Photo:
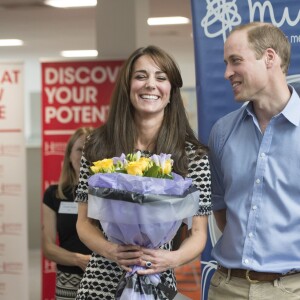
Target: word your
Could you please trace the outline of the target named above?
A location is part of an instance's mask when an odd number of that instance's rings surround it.
[[[67,104],[72,102],[77,104],[88,103],[97,103],[97,95],[98,93],[96,87],[92,86],[81,86],[77,87],[77,86],[70,87],[64,86],[60,86],[62,87],[56,87],[48,88],[50,87],[45,87],[45,91],[47,98],[47,102],[52,105],[55,101],[55,100],[60,104]]]

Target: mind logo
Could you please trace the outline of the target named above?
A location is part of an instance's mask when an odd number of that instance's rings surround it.
[[[207,4],[206,8],[207,12],[206,16],[201,20],[201,25],[204,29],[205,35],[209,38],[214,38],[222,35],[224,40],[225,42],[227,34],[231,31],[233,27],[239,25],[241,22],[241,17],[238,13],[238,9],[236,4],[236,0],[231,1],[221,0],[206,0]],[[213,26],[215,28],[214,32],[210,31]]]
[[[201,23],[202,28],[203,26],[205,36],[209,38],[215,38],[219,36],[223,37],[224,43],[228,34],[235,26],[240,25],[243,21],[241,16],[238,12],[238,7],[235,0],[228,1],[224,0],[206,0],[206,14]],[[264,22],[266,16],[270,16],[271,23],[279,27],[283,26],[285,23],[292,27],[297,25],[300,21],[300,10],[293,20],[290,15],[289,7],[285,6],[282,11],[281,17],[278,13],[275,14],[273,6],[270,1],[265,1],[263,2],[248,0],[249,14],[249,21],[259,21]]]

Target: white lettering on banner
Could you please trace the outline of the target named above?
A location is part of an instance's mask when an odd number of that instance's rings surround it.
[[[45,273],[55,273],[56,271],[56,264],[52,261],[45,259],[44,262],[44,269]]]
[[[277,27],[281,27],[285,22],[290,26],[294,26],[298,24],[300,20],[300,11],[298,12],[298,16],[294,19],[296,20],[291,20],[289,13],[289,8],[285,6],[281,20],[278,23],[276,20],[272,5],[270,1],[265,1],[262,6],[262,4],[258,2],[257,2],[252,5],[252,1],[248,0],[249,7],[250,21],[254,21],[255,12],[256,8],[257,8],[259,12],[260,20],[263,22],[266,9],[267,7],[269,10],[269,12],[272,24],[276,25]]]
[[[50,87],[45,87],[45,92],[47,96],[48,102],[49,104],[53,104],[55,100],[60,104],[67,104],[72,102],[77,104],[88,103],[97,103],[97,96],[98,92],[95,86],[82,86],[78,87],[74,86],[72,87],[62,86],[60,87],[56,87],[48,88]]]
[[[300,43],[300,35],[296,36],[298,35],[291,35],[290,40],[291,43]]]
[[[113,68],[108,66],[106,67],[100,66],[96,66],[91,69],[84,67],[80,67],[76,68],[72,67],[61,68],[63,67],[57,68],[49,67],[45,69],[45,85],[64,84],[69,84],[69,85],[77,83],[82,84],[87,84],[92,83],[99,84],[103,83],[107,81],[114,83],[116,80],[118,72],[119,72],[120,66],[117,66]]]
[[[230,1],[230,2],[222,0],[206,0],[207,4],[206,8],[207,10],[206,16],[201,20],[201,25],[204,29],[205,35],[209,38],[214,38],[220,36],[218,35],[223,35],[223,40],[226,41],[226,32],[231,31],[233,27],[241,23],[241,17],[238,13],[238,10],[236,4],[236,0]],[[215,29],[218,28],[218,30],[211,33],[208,28],[213,25]],[[219,26],[215,26],[219,24]]]
[[[207,6],[206,5],[207,12],[205,17],[201,20],[201,25],[204,29],[205,36],[209,38],[214,38],[222,35],[224,43],[226,41],[227,33],[231,31],[233,27],[238,25],[242,23],[242,18],[238,13],[238,9],[236,4],[236,0],[229,1],[223,0],[206,0]],[[297,16],[294,20],[291,19],[289,11],[289,7],[285,7],[281,18],[282,19],[278,18],[279,21],[276,20],[272,4],[270,1],[266,1],[262,4],[257,1],[248,0],[249,12],[249,18],[250,22],[254,21],[256,10],[259,14],[259,21],[263,22],[265,17],[266,12],[267,8],[270,16],[270,18],[272,23],[278,27],[280,27],[285,23],[292,27],[297,25],[300,21],[300,9]],[[210,27],[217,28],[214,32],[210,32]]]
[[[45,107],[45,123],[48,124],[53,120],[57,120],[60,124],[66,124],[72,122],[77,124],[84,123],[82,124],[90,123],[94,123],[105,122],[108,114],[109,106],[107,105],[103,105],[99,108],[95,106],[61,106],[57,108],[52,106]]]
[[[64,156],[64,154],[66,147],[67,142],[45,142],[44,146],[44,150],[45,156],[52,155],[59,155]]]

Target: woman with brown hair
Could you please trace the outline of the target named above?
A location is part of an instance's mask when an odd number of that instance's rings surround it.
[[[92,299],[115,299],[116,290],[123,272],[130,271],[132,265],[138,265],[146,268],[137,274],[142,275],[161,273],[161,283],[169,289],[177,290],[173,269],[198,257],[204,248],[207,236],[207,219],[211,211],[210,194],[210,172],[207,154],[207,148],[197,140],[188,122],[180,91],[182,80],[179,69],[172,57],[163,50],[153,45],[135,50],[124,64],[119,74],[111,100],[109,117],[105,124],[94,131],[86,142],[81,164],[80,180],[76,200],[79,204],[79,211],[77,228],[80,238],[93,252],[91,260],[88,265],[77,294],[77,300]],[[194,184],[201,192],[199,200],[199,210],[193,218],[192,227],[190,233],[177,250],[172,251],[172,242],[165,244],[159,249],[147,249],[132,245],[119,245],[108,241],[98,223],[88,217],[87,213],[89,168],[92,162],[101,159],[135,152],[141,150],[142,155],[147,156],[152,154],[169,153],[174,161],[173,171],[183,176],[192,178]],[[163,290],[159,290],[155,299],[169,299]]]

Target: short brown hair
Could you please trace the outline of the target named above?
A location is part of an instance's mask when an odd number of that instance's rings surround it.
[[[250,22],[252,23],[243,24],[236,27],[232,30],[230,34],[236,31],[246,30],[248,34],[248,41],[251,47],[256,54],[256,58],[260,59],[267,48],[271,48],[275,50],[275,51],[281,59],[281,68],[283,73],[287,74],[290,61],[291,46],[288,39],[282,31],[277,27],[270,23],[256,22]]]

